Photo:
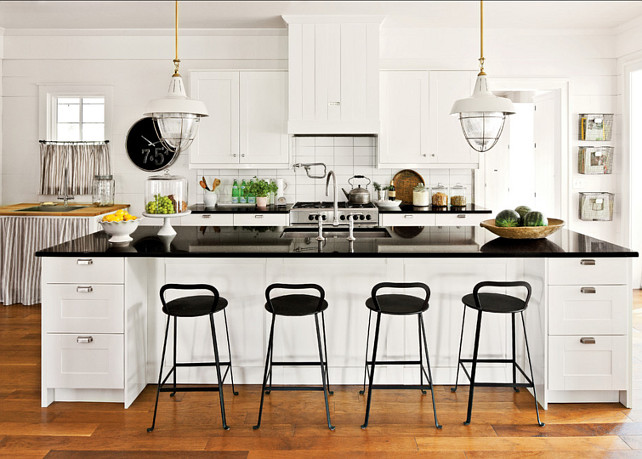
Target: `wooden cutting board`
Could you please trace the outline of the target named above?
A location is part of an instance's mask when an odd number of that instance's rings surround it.
[[[413,189],[420,183],[426,183],[420,174],[413,170],[406,169],[400,171],[394,176],[393,181],[396,191],[396,199],[401,199],[403,204],[413,204]]]

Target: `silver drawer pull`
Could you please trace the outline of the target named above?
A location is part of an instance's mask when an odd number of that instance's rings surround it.
[[[583,337],[579,339],[582,344],[595,344],[596,342],[595,338],[593,337]]]
[[[93,287],[91,286],[78,286],[76,289],[77,293],[89,293],[93,292]]]
[[[462,218],[462,219],[466,218],[466,215],[464,214],[459,214],[458,213],[457,218]]]
[[[257,219],[262,219],[264,216],[261,214],[256,214],[254,217]]]
[[[77,259],[77,264],[80,265],[92,265],[93,263],[93,259]]]
[[[592,287],[581,287],[580,292],[584,294],[595,294],[596,292],[596,288]]]
[[[78,336],[76,341],[78,342],[76,343],[92,343],[93,341],[93,337],[91,336]]]
[[[209,214],[205,214],[201,216],[203,217],[201,218],[207,219],[211,218],[211,215]]]
[[[342,103],[338,101],[334,101],[336,102],[329,102],[328,105],[331,106],[338,106]]]
[[[595,260],[591,259],[582,259],[580,262],[581,265],[590,266],[594,266],[595,264]]]
[[[409,218],[413,218],[414,216],[410,214],[406,215],[404,215],[404,218],[408,219]]]

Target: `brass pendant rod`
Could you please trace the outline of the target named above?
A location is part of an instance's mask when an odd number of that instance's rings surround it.
[[[175,67],[173,76],[180,76],[179,69],[180,61],[178,57],[178,4],[178,0],[176,0],[175,3],[175,58],[173,61]]]
[[[479,58],[480,66],[480,73],[477,75],[486,75],[484,71],[484,64],[485,58],[484,60],[483,45],[483,0],[480,0],[480,60]]]

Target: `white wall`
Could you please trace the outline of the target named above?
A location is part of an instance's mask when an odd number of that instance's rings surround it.
[[[91,37],[70,31],[56,32],[8,31],[5,40],[2,81],[4,106],[4,150],[2,178],[2,203],[37,200],[38,166],[37,83],[68,83],[112,85],[114,89],[113,133],[110,137],[118,190],[117,200],[133,203],[135,210],[142,209],[143,180],[147,176],[130,164],[124,150],[124,141],[127,130],[140,116],[147,101],[164,94],[170,77],[173,46],[173,36],[145,36],[139,31],[90,31]],[[616,68],[615,36],[597,31],[558,31],[498,30],[486,29],[485,34],[486,69],[491,86],[502,79],[533,78],[569,79],[569,122],[571,139],[577,138],[577,113],[582,112],[616,112],[617,73]],[[189,69],[287,68],[287,38],[285,30],[267,29],[258,31],[213,30],[181,37],[180,45],[183,74]],[[406,69],[477,70],[478,36],[477,29],[405,29],[383,28],[381,45],[381,69]],[[569,214],[560,216],[569,220],[569,227],[617,242],[619,238],[618,221],[599,223],[579,222],[577,215],[577,190],[570,190],[572,179],[567,181],[570,195]],[[189,172],[186,166],[187,157],[183,156],[171,171],[188,176],[191,184],[196,185],[196,171]],[[564,159],[570,166],[576,163],[576,143],[571,141]],[[616,191],[616,180],[602,177],[599,187],[605,191]],[[238,176],[247,176],[247,172],[239,172]],[[588,182],[587,187],[598,186]]]

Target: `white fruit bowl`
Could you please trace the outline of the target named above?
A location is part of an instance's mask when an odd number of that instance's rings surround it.
[[[112,237],[108,241],[114,243],[128,242],[133,240],[129,235],[137,229],[139,222],[138,218],[135,220],[117,222],[110,222],[100,221],[104,231]]]

